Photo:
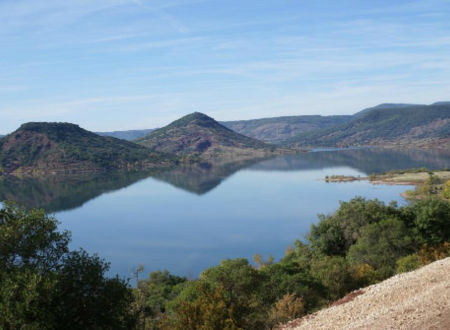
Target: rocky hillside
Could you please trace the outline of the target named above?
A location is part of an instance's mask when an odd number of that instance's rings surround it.
[[[333,304],[333,306],[289,323],[279,329],[375,329],[450,329],[450,257],[435,262],[412,272],[397,275],[382,282],[352,293]]]
[[[423,105],[383,107],[377,107],[359,115],[349,122],[323,129],[299,135],[286,141],[285,145],[298,146],[334,146],[339,147],[369,145],[402,145],[424,147],[440,147],[445,148],[450,145],[450,104],[443,102],[427,106]]]
[[[179,119],[164,127],[154,131],[142,138],[136,140],[136,142],[152,150],[184,156],[191,156],[201,158],[205,160],[230,159],[236,159],[250,157],[261,157],[272,154],[276,148],[263,142],[257,140],[237,133],[225,127],[210,117],[201,113],[195,112]]]
[[[103,137],[83,129],[76,125],[67,123],[32,122],[23,125],[18,129],[0,140],[0,173],[7,174],[34,173],[57,171],[73,171],[77,172],[102,170],[106,169],[142,167],[146,168],[171,165],[175,163],[175,157],[169,156],[159,153],[150,151],[146,148],[130,142],[109,137]]]
[[[279,117],[248,120],[220,122],[221,124],[241,134],[270,143],[277,143],[303,133],[320,129],[347,122],[351,120],[353,116],[341,115],[331,116],[309,115],[304,115],[302,116],[285,116]]]

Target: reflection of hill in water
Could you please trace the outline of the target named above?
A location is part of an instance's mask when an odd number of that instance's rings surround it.
[[[319,169],[342,166],[347,166],[368,174],[385,172],[391,170],[399,169],[418,168],[425,167],[429,169],[441,169],[450,167],[450,151],[418,150],[405,150],[379,149],[373,148],[371,149],[359,149],[332,151],[324,151],[305,153],[298,155],[291,155],[263,161],[251,167],[250,169],[272,171],[270,170],[289,171]]]
[[[20,178],[12,176],[0,177],[0,200],[13,200],[27,207],[34,207],[43,208],[49,213],[73,209],[81,206],[88,201],[102,194],[126,187],[143,179],[150,177],[163,181],[189,192],[201,195],[211,190],[217,186],[225,179],[236,171],[253,164],[259,160],[246,161],[217,165],[204,163],[187,167],[179,167],[175,169],[133,172],[125,172],[121,171],[106,173],[75,174],[60,176],[32,177]]]
[[[79,207],[88,201],[104,193],[114,191],[130,185],[149,176],[151,174],[145,170],[140,172],[120,172],[79,174],[39,177],[18,178],[13,176],[4,177],[0,177],[0,200],[13,200],[22,204],[27,207],[36,207],[43,208],[50,213]]]
[[[200,195],[207,193],[222,183],[228,177],[245,167],[251,170],[274,171],[294,171],[320,169],[341,166],[351,167],[367,174],[384,172],[389,170],[425,167],[432,169],[438,169],[450,167],[450,152],[378,149],[358,149],[350,150],[315,152],[284,156],[266,160],[250,160],[224,164],[213,164],[205,163],[184,167],[180,167],[169,170],[130,172],[114,172],[108,173],[25,178],[21,179],[14,177],[0,177],[0,200],[14,200],[28,207],[40,207],[45,209],[49,212],[56,212],[79,207],[88,201],[104,193],[114,191],[128,186],[140,180],[150,177],[163,181],[186,191]]]
[[[221,182],[234,173],[242,169],[250,166],[261,161],[261,159],[259,158],[255,160],[249,160],[223,164],[217,164],[205,163],[189,166],[176,168],[169,171],[161,172],[153,176],[154,178],[171,184],[186,191],[200,195],[204,194],[218,186]]]

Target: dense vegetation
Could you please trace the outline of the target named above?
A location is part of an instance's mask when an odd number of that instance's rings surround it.
[[[105,273],[110,268],[108,264],[95,255],[88,255],[84,250],[70,251],[68,247],[70,236],[68,232],[57,232],[57,220],[48,216],[41,210],[25,210],[7,202],[0,211],[0,329],[129,329],[135,326],[135,316],[130,308],[133,302],[132,292],[127,283],[119,278],[106,278]]]
[[[155,152],[151,152],[146,148],[134,143],[109,137],[103,137],[83,129],[76,125],[67,123],[50,123],[40,122],[38,123],[27,123],[11,134],[0,140],[0,172],[8,173],[35,170],[74,170],[79,169],[83,170],[154,166],[174,163],[175,157]]]
[[[299,241],[287,249],[285,257],[276,263],[269,257],[266,261],[260,255],[254,256],[255,266],[245,259],[223,260],[219,266],[208,268],[194,281],[165,272],[152,272],[147,279],[137,280],[142,268],[136,270],[137,288],[132,290],[127,283],[118,278],[107,279],[104,275],[109,266],[96,256],[89,256],[85,251],[68,251],[69,233],[56,231],[56,221],[38,209],[28,211],[7,203],[0,213],[0,316],[0,328],[68,328],[95,328],[196,329],[271,329],[278,324],[324,307],[355,289],[380,281],[399,272],[409,271],[433,261],[450,255],[450,202],[437,198],[422,199],[410,205],[399,207],[394,203],[387,205],[379,201],[358,197],[343,203],[333,215],[320,215],[318,223],[312,226],[306,242]]]
[[[304,133],[290,139],[284,142],[289,145],[306,146],[340,146],[363,145],[382,145],[387,142],[401,144],[422,142],[423,144],[428,139],[446,139],[450,138],[450,104],[444,103],[439,103],[428,106],[424,105],[416,105],[390,108],[388,107],[374,108],[355,116],[350,122],[320,130]]]
[[[234,121],[219,122],[223,125],[234,131],[247,136],[270,143],[278,143],[305,132],[312,131],[344,123],[351,120],[353,116],[347,115],[324,116],[316,115],[303,115],[299,116],[287,116],[268,118]]]
[[[237,133],[223,126],[213,119],[203,114],[196,112],[181,118],[162,128],[158,129],[143,137],[135,141],[153,150],[160,151],[185,156],[205,157],[207,154],[209,158],[220,157],[232,158],[236,154],[248,153],[249,156],[254,155],[258,156],[257,151],[264,153],[269,152],[275,148],[255,139]]]

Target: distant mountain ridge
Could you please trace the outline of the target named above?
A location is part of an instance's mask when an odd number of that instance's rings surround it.
[[[274,151],[275,147],[258,140],[237,133],[222,125],[207,115],[198,112],[194,112],[179,119],[162,128],[156,130],[141,138],[136,140],[137,143],[147,147],[152,150],[175,154],[181,156],[191,156],[198,157],[204,160],[229,158],[228,159],[252,156],[259,157],[270,154]]]
[[[301,133],[328,127],[346,122],[352,119],[351,115],[322,116],[318,115],[302,115],[298,116],[287,116],[268,118],[255,119],[249,120],[231,121],[219,122],[223,125],[241,134],[270,143],[279,143]]]
[[[383,103],[372,107],[370,107],[362,110],[358,112],[353,115],[353,120],[355,117],[359,117],[373,110],[386,109],[397,109],[413,107],[418,106],[425,106],[422,104],[417,104],[397,103]]]
[[[305,132],[327,127],[345,122],[351,120],[352,116],[348,115],[323,116],[319,115],[300,115],[298,116],[286,116],[267,118],[231,121],[219,121],[218,123],[240,134],[260,140],[269,143],[277,143],[299,134]],[[143,129],[141,130],[115,131],[109,132],[95,132],[102,136],[109,136],[131,141],[141,138],[157,129]]]
[[[83,129],[77,125],[65,123],[32,122],[24,124],[18,129],[0,140],[0,173],[11,174],[51,172],[67,171],[80,172],[114,169],[143,168],[167,166],[175,163],[176,157],[171,156],[156,152],[152,152],[146,148],[130,142],[110,137],[103,137]]]
[[[370,145],[397,145],[424,147],[445,147],[450,144],[450,103],[444,102],[439,102],[431,105],[418,105],[386,106],[365,110],[349,122],[316,131],[304,133],[285,141],[286,145],[298,147],[313,146],[340,147]]]
[[[238,133],[267,143],[278,144],[284,144],[287,140],[291,141],[297,137],[303,134],[328,128],[347,123],[358,118],[362,117],[368,113],[375,110],[389,109],[393,110],[417,107],[424,107],[427,105],[419,104],[397,103],[383,103],[372,107],[364,109],[352,115],[337,115],[331,116],[309,115],[285,116],[245,120],[229,121],[219,121],[218,123]],[[143,137],[155,129],[147,129],[145,130],[117,131],[113,132],[99,132],[98,134],[106,136],[111,136],[131,141]],[[431,106],[445,106],[450,104],[447,100],[431,104]]]
[[[141,130],[133,130],[121,131],[101,132],[94,132],[97,134],[103,136],[108,136],[125,140],[130,141],[140,138],[155,130],[156,129],[143,129]]]

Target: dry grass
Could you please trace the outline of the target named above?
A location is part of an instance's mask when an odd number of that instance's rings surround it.
[[[295,320],[279,329],[406,329],[450,329],[450,257],[432,263],[415,271],[397,275],[378,284],[370,286],[364,289],[364,293],[354,297],[345,303],[322,310],[314,314]]]

